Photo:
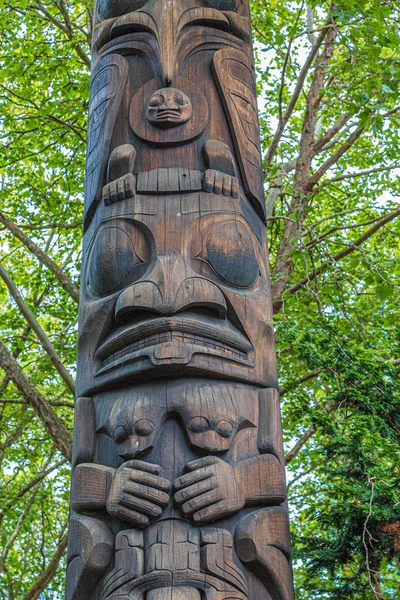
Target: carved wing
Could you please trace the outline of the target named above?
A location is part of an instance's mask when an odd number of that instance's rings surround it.
[[[88,223],[100,198],[104,180],[105,172],[110,152],[111,141],[117,115],[127,80],[128,72],[128,62],[120,55],[109,55],[98,64],[93,73],[91,85],[91,95],[89,111],[88,142],[86,160],[85,205],[85,221]]]
[[[262,169],[258,122],[258,116],[255,95],[255,79],[252,67],[246,54],[233,48],[220,49],[214,56],[213,63],[213,71],[225,110],[235,147],[237,157],[246,193],[258,214],[265,220],[264,195],[262,181]]]

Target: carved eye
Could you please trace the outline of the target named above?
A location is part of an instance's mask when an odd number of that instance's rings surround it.
[[[189,429],[193,431],[195,433],[201,433],[209,430],[210,428],[208,420],[203,417],[198,416],[191,419],[189,425]]]
[[[238,8],[239,3],[238,0],[206,0],[207,4],[213,8],[223,11],[236,11]]]
[[[250,237],[244,226],[241,223],[233,221],[219,224],[213,227],[206,241],[205,247],[201,256],[207,260],[217,274],[228,283],[234,286],[241,287],[248,287],[253,284],[259,273],[259,269],[252,242]]]
[[[116,17],[137,10],[141,8],[146,4],[148,0],[100,0],[100,11],[102,15],[105,19]]]
[[[175,98],[176,102],[179,106],[182,106],[186,104],[185,100],[183,98],[178,96],[178,97]]]
[[[118,288],[126,279],[134,267],[144,263],[137,255],[131,236],[121,228],[113,226],[108,226],[100,230],[95,239],[90,258],[90,262],[88,274],[88,282],[91,289],[98,295],[105,295],[110,294]]]
[[[126,426],[124,425],[119,425],[114,429],[113,434],[113,438],[115,442],[115,443],[119,444],[124,442],[129,436],[129,432]]]
[[[145,419],[141,419],[136,422],[135,426],[135,430],[139,435],[146,436],[150,435],[154,430],[155,429],[155,425],[151,420]]]
[[[149,101],[149,106],[152,107],[157,107],[161,105],[164,100],[164,98],[160,95],[154,95]]]
[[[217,425],[216,430],[218,434],[225,438],[230,438],[233,434],[234,429],[232,423],[228,421],[224,420],[220,420]]]

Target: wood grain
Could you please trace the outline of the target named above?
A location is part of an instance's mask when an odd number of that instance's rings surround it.
[[[262,174],[248,0],[97,0],[94,10],[93,68],[89,117],[82,275],[78,341],[77,385],[79,397],[76,407],[66,599],[78,600],[294,600],[281,424],[272,321]]]

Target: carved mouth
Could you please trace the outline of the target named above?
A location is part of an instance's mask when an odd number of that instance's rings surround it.
[[[150,319],[134,324],[130,323],[119,327],[108,336],[98,349],[95,355],[102,362],[98,374],[143,356],[151,356],[157,363],[176,362],[188,363],[193,354],[202,354],[213,355],[233,361],[250,365],[249,353],[254,349],[249,342],[229,321],[215,318],[208,318],[200,314],[190,313],[183,313],[172,317],[163,317]]]
[[[171,110],[159,111],[159,113],[156,117],[157,120],[170,119],[178,120],[181,119],[181,115],[179,111],[174,111],[172,108]]]

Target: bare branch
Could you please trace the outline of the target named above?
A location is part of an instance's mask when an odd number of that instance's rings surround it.
[[[42,230],[45,229],[60,229],[58,228],[67,229],[73,229],[82,226],[83,222],[83,218],[78,220],[71,223],[66,223],[58,222],[46,225],[19,225],[20,229]]]
[[[307,7],[307,34],[309,41],[312,45],[313,47],[317,42],[317,37],[315,36],[314,29],[314,10],[309,4]]]
[[[67,36],[70,41],[74,42],[74,32],[65,3],[62,0],[55,3],[59,9],[64,19],[64,24],[49,13],[39,0],[37,0],[34,8],[40,13],[45,16],[45,18],[51,22]],[[91,60],[82,48],[79,42],[74,43],[74,47],[78,55],[89,70],[91,67]]]

